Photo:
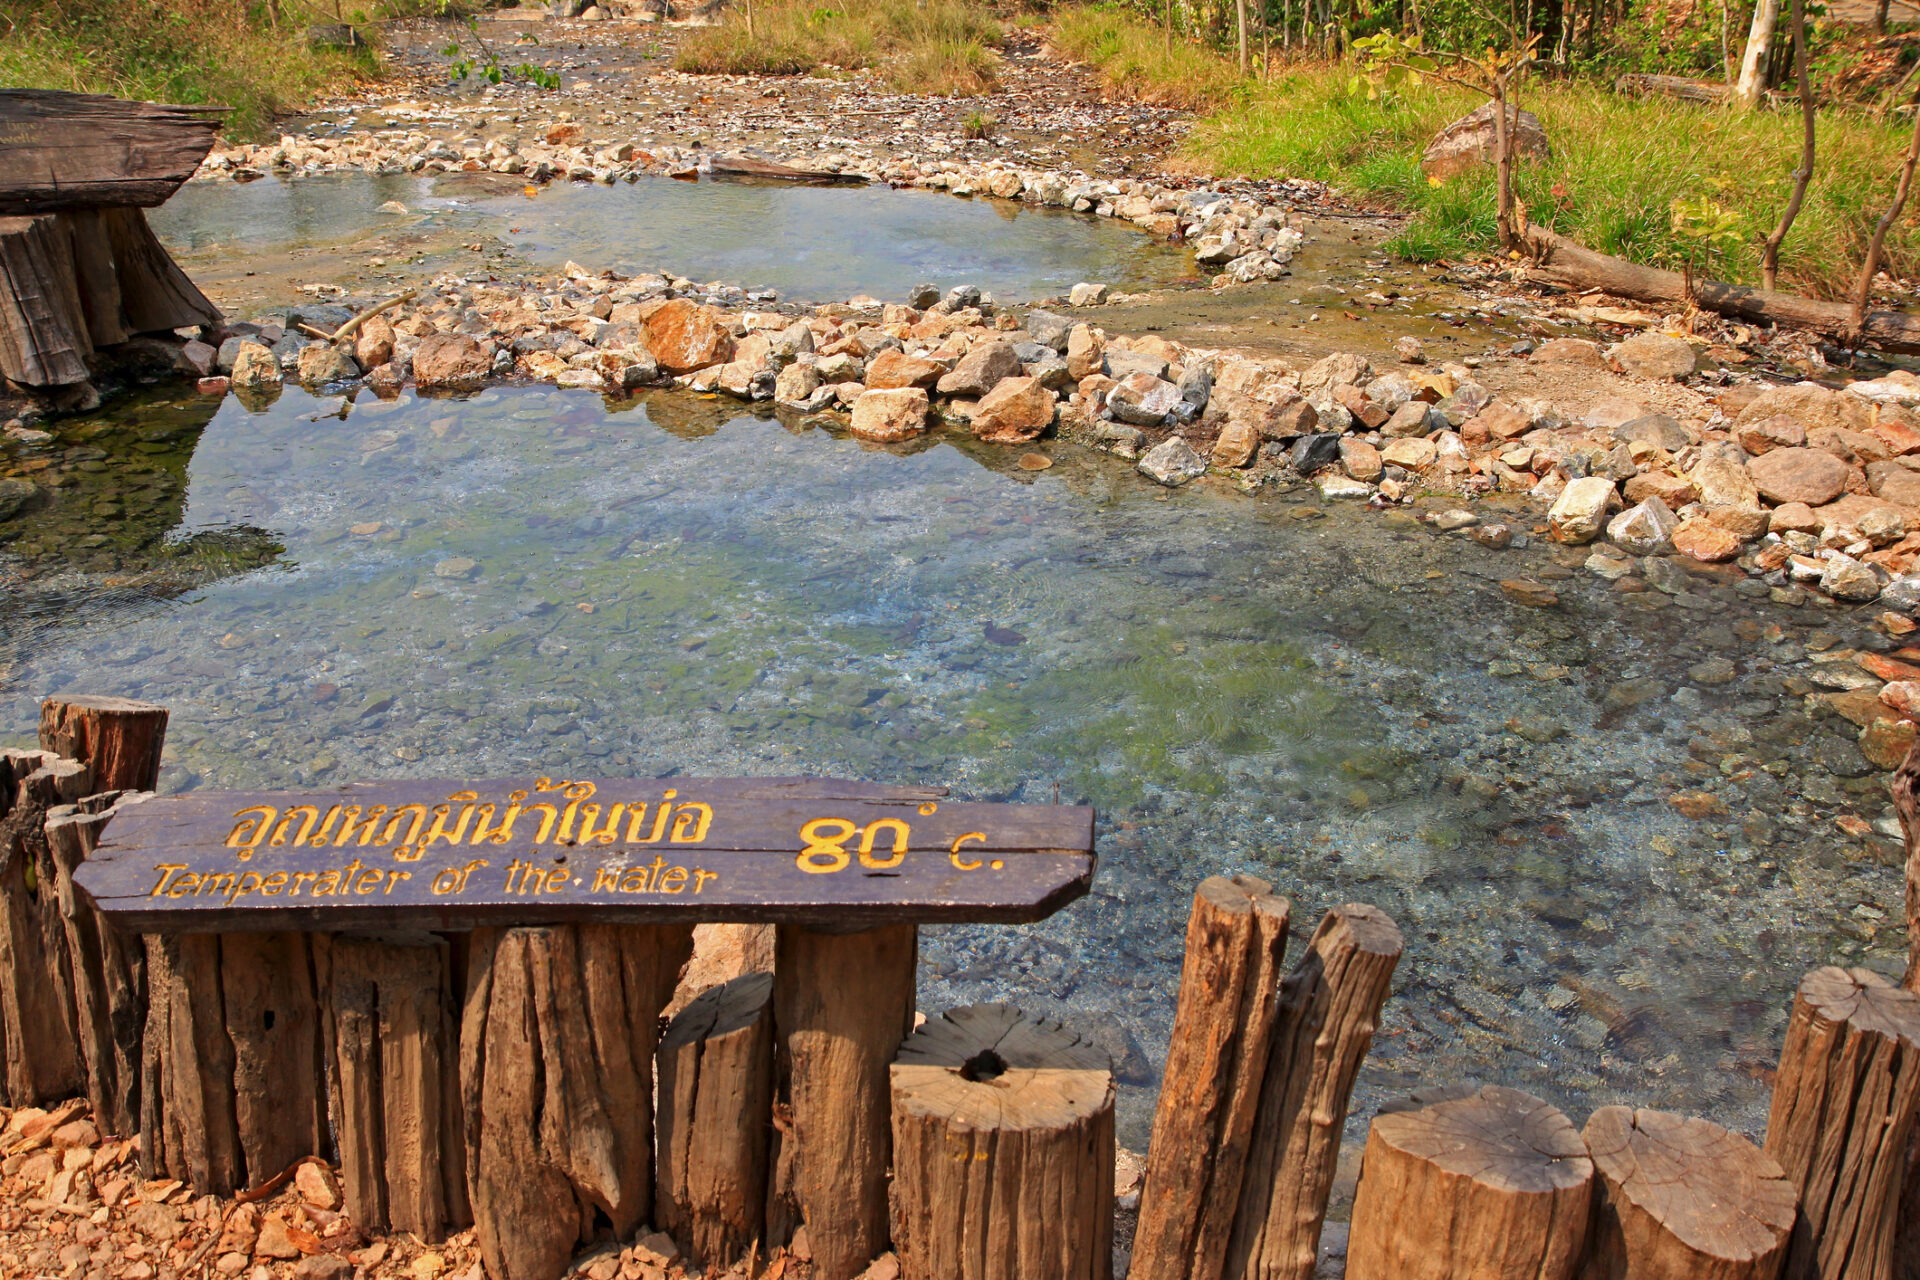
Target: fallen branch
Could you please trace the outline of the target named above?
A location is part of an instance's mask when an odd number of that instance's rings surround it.
[[[1690,291],[1681,273],[1646,266],[1597,252],[1543,228],[1530,225],[1523,236],[1523,249],[1533,261],[1532,274],[1536,280],[1573,289],[1594,289],[1644,302],[1694,306],[1736,319],[1808,329],[1845,343],[1856,342],[1906,354],[1920,353],[1920,317],[1898,312],[1876,311],[1865,316],[1856,339],[1848,305],[1714,281],[1695,280]]]
[[[409,302],[418,296],[418,290],[411,290],[360,312],[330,334],[313,326],[301,323],[295,327],[323,341],[338,342],[353,336],[365,323],[385,312]]]

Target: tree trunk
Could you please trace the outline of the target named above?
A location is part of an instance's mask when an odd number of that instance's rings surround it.
[[[435,1242],[471,1221],[466,1191],[464,1138],[458,1102],[457,1014],[452,991],[452,960],[449,942],[431,933],[335,936],[323,947],[325,1047],[331,1067],[328,1108],[338,1140],[346,1209],[353,1222],[369,1234],[407,1232]]]
[[[79,799],[92,789],[86,765],[41,751],[0,750],[0,1036],[4,1049],[4,1090],[10,1105],[18,1107],[63,1100],[87,1089],[87,1076],[80,1040],[69,950],[58,890],[60,875],[44,830],[50,810]]]
[[[1768,1123],[1766,1149],[1799,1190],[1801,1208],[1784,1274],[1790,1280],[1891,1280],[1898,1209],[1907,1156],[1920,1103],[1920,996],[1889,984],[1870,971],[1829,966],[1814,970],[1800,984],[1787,1030]]]
[[[42,749],[85,763],[91,768],[93,792],[156,790],[168,717],[165,706],[113,696],[76,695],[46,698],[41,705],[39,740]]]
[[[657,1221],[702,1268],[713,1274],[727,1269],[763,1237],[772,1115],[773,1022],[771,973],[751,973],[700,994],[668,1027],[656,1055],[660,1115],[658,1134],[659,1184]]]
[[[1150,1144],[1129,1273],[1138,1280],[1220,1280],[1238,1203],[1271,1041],[1289,922],[1290,904],[1260,878],[1211,876],[1198,886],[1187,929],[1179,999]]]
[[[1694,281],[1691,290],[1679,273],[1648,267],[1596,252],[1537,225],[1527,228],[1523,248],[1534,260],[1530,274],[1536,280],[1572,289],[1595,289],[1639,301],[1680,306],[1692,304],[1736,319],[1808,329],[1843,342],[1860,341],[1896,352],[1920,353],[1920,317],[1898,312],[1875,312],[1867,314],[1858,340],[1850,336],[1855,328],[1850,306],[1712,281]]]
[[[1010,1005],[983,1005],[951,1010],[908,1037],[890,1071],[894,1146],[895,1241],[903,1280],[1107,1280],[1111,1275],[1115,1148],[1113,1083],[1108,1055],[1055,1024],[1028,1018]]]
[[[917,949],[916,926],[888,926],[855,933],[832,934],[784,924],[777,931],[774,997],[776,1035],[775,1138],[768,1212],[768,1244],[785,1244],[800,1225],[806,1225],[815,1280],[852,1280],[884,1249],[888,1234],[887,1174],[890,1154],[888,1068],[913,1021]]]
[[[1778,223],[1765,242],[1761,267],[1763,290],[1772,291],[1776,288],[1779,250],[1802,205],[1814,165],[1816,140],[1816,118],[1808,59],[1807,34],[1803,0],[1791,0],[1795,70],[1802,112],[1802,147],[1799,167],[1794,172],[1794,186]]]
[[[1494,1280],[1572,1280],[1584,1255],[1592,1203],[1593,1164],[1579,1132],[1561,1112],[1535,1097],[1507,1088],[1458,1086],[1433,1090],[1382,1110],[1370,1127],[1353,1212],[1345,1275],[1351,1280],[1447,1280],[1468,1276]]]
[[[1612,1106],[1595,1111],[1583,1132],[1599,1181],[1585,1280],[1769,1280],[1778,1274],[1794,1224],[1794,1188],[1774,1160],[1746,1140],[1709,1122],[1651,1110]]]
[[[1351,1092],[1370,1043],[1402,948],[1401,931],[1385,913],[1371,906],[1350,904],[1332,909],[1317,928],[1302,962],[1283,983],[1248,1166],[1225,1273],[1234,1280],[1311,1280]]]
[[[1247,0],[1235,0],[1239,72],[1243,80],[1249,75],[1249,52],[1247,26]]]
[[[1731,100],[1736,107],[1749,111],[1757,106],[1766,89],[1765,72],[1779,9],[1779,0],[1757,0],[1756,6]]]
[[[691,951],[691,925],[579,925],[474,931],[471,943],[467,1002],[461,1034],[461,1082],[472,1210],[486,1267],[493,1280],[555,1280],[578,1244],[592,1238],[598,1216],[622,1239],[652,1215],[652,1061],[660,1014]]]

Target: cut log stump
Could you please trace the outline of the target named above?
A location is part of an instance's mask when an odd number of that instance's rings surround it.
[[[815,1280],[852,1280],[885,1248],[888,1231],[887,1173],[890,1153],[888,1069],[913,1020],[918,928],[903,924],[839,935],[790,924],[777,929],[774,995],[776,1036],[775,1109],[776,1141],[769,1192],[768,1244],[785,1244],[800,1225],[806,1226]]]
[[[908,1038],[891,1068],[894,1153],[894,1240],[904,1280],[1104,1280],[1111,1275],[1114,1148],[1114,1088],[1108,1054],[1053,1023],[1027,1017],[1009,1004],[959,1008],[930,1021]]]
[[[459,1017],[452,985],[453,967],[449,942],[431,933],[314,936],[321,991],[321,1022],[331,1084],[327,1104],[337,1142],[345,1204],[350,1220],[367,1233],[408,1232],[432,1242],[468,1224],[464,1131],[460,1115],[457,1032]]]
[[[1188,925],[1178,1004],[1153,1128],[1129,1273],[1141,1280],[1220,1280],[1239,1198],[1269,1051],[1289,922],[1289,902],[1273,893],[1269,882],[1246,875],[1208,878],[1198,886]]]
[[[622,1239],[650,1217],[653,1206],[652,1066],[659,1016],[691,951],[691,925],[576,925],[475,931],[471,938],[466,1005],[461,1034],[461,1084],[470,1203],[486,1269],[493,1280],[557,1280],[580,1242],[591,1239],[600,1218]]]
[[[1920,996],[1892,985],[1868,970],[1826,966],[1812,972],[1800,983],[1788,1026],[1769,1117],[1766,1148],[1800,1192],[1801,1213],[1784,1271],[1789,1280],[1891,1280],[1905,1164],[1920,1103]]]
[[[121,697],[76,695],[42,700],[38,736],[41,748],[90,766],[93,792],[154,790],[157,785],[168,716],[165,706]]]
[[[107,792],[50,810],[43,829],[57,870],[59,906],[66,932],[76,1008],[76,1026],[95,1123],[104,1134],[129,1136],[139,1131],[139,1087],[142,1032],[146,1016],[145,953],[140,939],[117,932],[73,882],[73,874],[91,852],[120,792]]]
[[[1709,1122],[1651,1110],[1612,1106],[1594,1112],[1583,1132],[1597,1176],[1595,1209],[1584,1280],[1770,1280],[1779,1273],[1795,1221],[1795,1190],[1778,1164],[1748,1141]]]
[[[58,892],[59,872],[44,830],[49,812],[90,792],[92,775],[84,764],[39,751],[0,750],[0,1045],[4,1050],[4,1073],[0,1078],[9,1105],[24,1106],[63,1100],[87,1089],[87,1077],[80,1042],[69,950]]]
[[[657,1050],[659,1183],[657,1221],[703,1269],[724,1271],[763,1236],[772,1116],[773,1022],[771,973],[752,973],[702,993],[672,1021]]]
[[[1317,928],[1298,967],[1283,981],[1250,1155],[1225,1273],[1236,1280],[1311,1280],[1352,1089],[1369,1046],[1403,946],[1399,928],[1384,912],[1368,905],[1350,904],[1331,910]]]
[[[1572,1280],[1583,1258],[1592,1203],[1593,1166],[1579,1132],[1561,1112],[1538,1098],[1504,1087],[1438,1088],[1382,1109],[1370,1127],[1353,1213],[1347,1258],[1348,1280],[1448,1280],[1468,1276],[1486,1280]]]

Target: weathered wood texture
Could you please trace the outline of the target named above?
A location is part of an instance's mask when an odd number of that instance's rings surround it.
[[[773,1021],[771,972],[748,974],[700,994],[675,1018],[663,1036],[656,1057],[659,1106],[657,1224],[672,1235],[683,1251],[709,1271],[725,1270],[763,1236],[772,1117]]]
[[[1769,1280],[1780,1273],[1795,1218],[1795,1189],[1776,1162],[1745,1139],[1706,1121],[1650,1110],[1612,1106],[1594,1112],[1583,1133],[1597,1175],[1595,1208],[1584,1280]]]
[[[167,709],[159,705],[121,697],[76,695],[42,700],[38,739],[42,749],[89,765],[93,791],[153,791],[157,786],[168,716]]]
[[[1908,958],[1902,986],[1920,994],[1920,741],[1915,742],[1891,780],[1891,794],[1904,835],[1905,853],[1905,911]],[[1920,1280],[1920,1125],[1910,1140],[1908,1162],[1895,1241],[1896,1274],[1899,1280]]]
[[[1435,1089],[1382,1109],[1370,1127],[1352,1217],[1346,1273],[1350,1280],[1572,1280],[1584,1255],[1593,1198],[1593,1166],[1580,1133],[1561,1112],[1538,1098],[1508,1088],[1463,1086]]]
[[[1301,962],[1283,983],[1251,1149],[1225,1273],[1236,1280],[1311,1280],[1353,1084],[1367,1052],[1402,949],[1401,931],[1385,913],[1368,905],[1350,904],[1332,909],[1317,927]]]
[[[145,952],[141,940],[113,929],[74,885],[72,875],[91,850],[119,792],[108,792],[87,797],[81,804],[56,807],[49,811],[43,830],[57,871],[59,908],[65,929],[75,1003],[76,1027],[94,1120],[103,1133],[126,1136],[139,1131],[141,1039],[146,1016]]]
[[[461,1081],[470,1201],[486,1267],[493,1280],[554,1280],[600,1216],[622,1238],[651,1216],[653,1201],[651,1068],[659,1015],[691,950],[690,926],[573,926],[477,931],[471,941],[466,1007],[461,1034]]]
[[[1769,1116],[1766,1149],[1800,1193],[1800,1211],[1784,1273],[1791,1280],[1888,1280],[1893,1274],[1895,1233],[1906,1160],[1920,1102],[1920,996],[1891,985],[1868,970],[1826,966],[1809,973],[1798,989],[1788,1027]]]
[[[1027,1017],[1009,1004],[958,1008],[931,1020],[906,1040],[890,1070],[894,1151],[893,1237],[904,1280],[1106,1280],[1111,1275],[1114,1149],[1114,1089],[1109,1055],[1054,1023]]]
[[[890,1155],[888,1070],[902,1039],[912,1030],[918,931],[913,925],[888,926],[855,933],[831,934],[785,924],[777,932],[774,998],[776,1035],[775,1138],[767,1219],[769,1244],[785,1244],[800,1225],[806,1226],[816,1280],[850,1280],[884,1249],[888,1235],[887,1175]]]
[[[172,261],[137,208],[116,208],[23,217],[0,217],[0,375],[22,386],[46,388],[86,382],[90,375],[89,360],[96,348],[116,346],[133,334],[220,323],[220,312]]]
[[[319,1023],[319,998],[308,936],[297,934],[151,935],[146,938],[147,1010],[141,1084],[142,1161],[150,1161],[154,1175],[183,1179],[203,1194],[229,1195],[270,1178],[301,1156],[328,1154],[325,1071]]]
[[[65,922],[60,909],[58,868],[45,834],[48,812],[91,791],[90,772],[85,765],[47,752],[0,750],[0,1037],[4,1042],[4,1090],[10,1105],[24,1106],[64,1099],[86,1089],[87,1077],[81,1049]]]
[[[408,1232],[434,1242],[471,1221],[467,1195],[464,1133],[459,1103],[458,1007],[453,989],[450,943],[432,934],[340,935],[324,940],[316,952],[323,994],[320,1005],[331,1085],[326,1103],[337,1138],[346,1209],[355,1224],[368,1233]]]
[[[122,927],[172,931],[511,927],[522,923],[656,923],[721,919],[816,923],[835,929],[926,920],[1018,922],[1042,918],[1087,891],[1093,874],[1092,811],[1084,807],[948,802],[938,790],[816,779],[563,780],[527,778],[470,782],[396,781],[311,793],[191,792],[160,797],[112,824],[80,875],[83,887]]]
[[[212,146],[226,108],[159,104],[39,89],[0,89],[0,215],[36,214],[112,206],[153,207],[165,202],[193,173]]]
[[[1243,876],[1206,878],[1198,887],[1189,920],[1178,1003],[1154,1122],[1129,1272],[1140,1280],[1219,1280],[1225,1264],[1270,1047],[1291,908],[1264,880]]]

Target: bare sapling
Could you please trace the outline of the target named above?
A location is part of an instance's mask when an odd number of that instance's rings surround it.
[[[1810,180],[1816,156],[1816,118],[1808,55],[1804,0],[1792,0],[1791,13],[1793,23],[1795,72],[1798,83],[1803,127],[1800,163],[1793,175],[1794,186],[1778,223],[1765,242],[1761,264],[1762,286],[1767,291],[1775,291],[1780,248],[1801,209]]]
[[[1879,270],[1888,232],[1901,215],[1910,192],[1917,161],[1920,161],[1920,111],[1916,111],[1913,132],[1902,165],[1894,197],[1888,209],[1876,226],[1854,291],[1849,320],[1850,342],[1857,342],[1865,329],[1873,281]]]

